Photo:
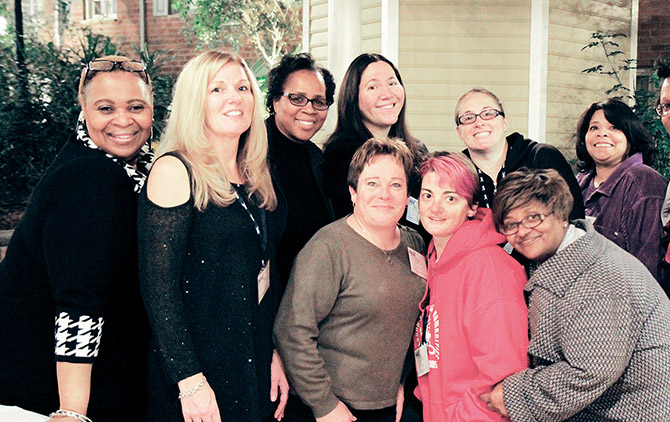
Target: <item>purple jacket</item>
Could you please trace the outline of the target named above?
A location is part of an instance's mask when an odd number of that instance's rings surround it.
[[[605,182],[596,189],[592,186],[595,170],[579,173],[577,177],[585,202],[586,216],[595,217],[594,226],[597,231],[640,260],[660,282],[663,278],[661,260],[664,255],[661,245],[661,238],[663,234],[663,228],[660,218],[660,213],[664,198],[668,180],[643,162],[641,153],[636,153],[624,161]]]

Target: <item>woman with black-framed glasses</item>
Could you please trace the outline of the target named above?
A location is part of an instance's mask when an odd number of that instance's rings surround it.
[[[570,213],[570,219],[584,218],[584,211],[581,193],[572,169],[558,149],[552,146],[533,141],[516,132],[505,137],[505,131],[509,124],[502,102],[494,93],[482,88],[474,88],[467,92],[458,100],[455,111],[456,128],[459,136],[466,146],[464,152],[475,164],[479,178],[481,198],[480,206],[491,208],[498,184],[508,174],[523,167],[532,169],[551,168],[557,170],[566,181],[574,198],[574,206]]]
[[[311,140],[324,124],[334,97],[335,83],[331,74],[328,70],[318,65],[309,53],[303,53],[296,55],[286,55],[269,73],[266,105],[271,114],[265,121],[268,135],[268,153],[279,180],[279,188],[286,199],[288,210],[287,222],[277,252],[282,291],[286,286],[295,257],[312,236],[321,228],[335,219],[331,203],[325,192],[322,168],[324,158],[320,148]]]
[[[139,290],[136,224],[138,195],[144,183],[152,154],[149,146],[153,116],[152,86],[143,63],[120,56],[107,56],[92,61],[82,70],[79,88],[79,100],[82,110],[75,131],[34,190],[22,220],[15,230],[0,270],[0,404],[18,406],[32,411],[51,415],[51,420],[61,422],[87,421],[144,420],[146,412],[146,388],[149,329]]]

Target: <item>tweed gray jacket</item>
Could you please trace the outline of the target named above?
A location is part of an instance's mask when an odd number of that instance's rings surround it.
[[[540,265],[525,287],[529,300],[530,368],[507,377],[503,382],[504,401],[512,421],[666,421],[670,421],[670,302],[654,278],[638,260],[596,232],[591,224],[578,219],[574,225],[588,232]]]

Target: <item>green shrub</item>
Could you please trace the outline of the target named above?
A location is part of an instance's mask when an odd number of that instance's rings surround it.
[[[25,203],[30,193],[56,155],[73,131],[80,109],[77,99],[77,89],[82,66],[93,58],[111,54],[139,56],[147,63],[149,73],[155,86],[155,115],[154,140],[159,137],[170,100],[174,80],[172,76],[160,74],[160,70],[165,61],[172,58],[160,51],[148,52],[146,48],[135,48],[137,52],[119,52],[110,38],[84,29],[76,31],[71,39],[80,39],[79,44],[72,47],[57,48],[52,42],[43,42],[29,36],[25,40],[25,51],[27,74],[25,89],[20,89],[22,80],[15,59],[15,49],[12,32],[0,38],[0,199],[0,208]]]

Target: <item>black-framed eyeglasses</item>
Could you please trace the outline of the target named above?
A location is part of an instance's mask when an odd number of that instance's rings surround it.
[[[281,95],[287,97],[290,102],[294,105],[298,107],[305,107],[310,101],[315,110],[324,111],[328,109],[333,102],[322,98],[317,98],[309,99],[304,95],[292,93],[284,93]]]
[[[655,108],[655,110],[659,117],[663,117],[668,115],[669,113],[670,115],[670,103],[660,103],[662,104],[658,104]]]
[[[505,116],[504,112],[496,109],[486,109],[478,114],[472,113],[466,113],[462,115],[457,118],[457,125],[467,125],[472,124],[476,121],[477,117],[481,118],[483,120],[491,120],[499,116]]]
[[[88,73],[92,71],[96,72],[100,71],[107,72],[112,71],[117,68],[129,72],[138,73],[148,85],[149,82],[146,70],[146,66],[144,62],[135,60],[118,61],[108,60],[94,60],[87,63],[86,70],[87,75],[84,77],[88,77]]]
[[[521,221],[515,222],[510,222],[506,223],[501,227],[501,231],[503,235],[509,236],[513,235],[517,233],[520,225],[528,229],[534,228],[540,225],[551,213],[547,214],[538,213],[534,213],[526,216]]]

